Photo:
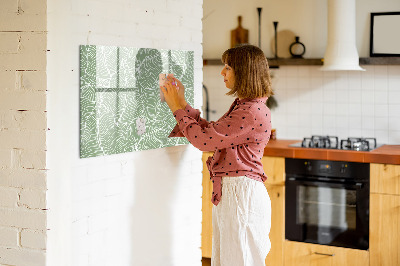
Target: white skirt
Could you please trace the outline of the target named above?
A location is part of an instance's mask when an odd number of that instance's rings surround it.
[[[217,206],[213,205],[212,216],[213,229],[212,246],[212,266],[261,266],[265,265],[265,259],[271,247],[269,236],[271,221],[271,202],[267,191],[263,183],[244,176],[238,177],[222,177],[222,195],[221,200]]]

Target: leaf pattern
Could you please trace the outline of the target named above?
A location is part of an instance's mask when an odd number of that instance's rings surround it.
[[[185,96],[189,104],[193,105],[194,97],[194,51],[170,50],[108,46],[82,45],[80,49],[80,157],[83,158],[160,148],[182,144],[189,144],[185,138],[167,138],[176,123],[166,103],[161,103],[158,81],[159,73],[172,73],[185,85]]]

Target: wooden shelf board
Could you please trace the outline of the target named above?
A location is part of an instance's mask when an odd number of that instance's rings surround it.
[[[400,57],[368,57],[366,58],[360,58],[360,65],[400,65]]]
[[[273,58],[268,58],[269,66],[273,67],[293,65],[323,65],[323,58],[277,58],[279,59]],[[400,65],[400,57],[369,57],[365,58],[359,58],[360,65]],[[220,59],[203,59],[203,65],[223,65]]]

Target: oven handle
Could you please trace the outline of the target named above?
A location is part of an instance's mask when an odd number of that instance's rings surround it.
[[[336,185],[338,185],[350,188],[356,189],[360,189],[363,187],[363,183],[361,182],[352,183],[342,182],[323,181],[319,180],[313,181],[305,180],[301,178],[292,177],[288,177],[287,180],[288,181],[292,181],[306,185],[320,185],[318,184],[327,185],[331,184]]]

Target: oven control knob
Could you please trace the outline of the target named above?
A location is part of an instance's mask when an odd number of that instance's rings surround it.
[[[346,171],[348,165],[346,164],[342,164],[340,171],[341,174],[344,174]]]
[[[311,171],[312,169],[311,162],[305,162],[305,167],[307,171]]]

